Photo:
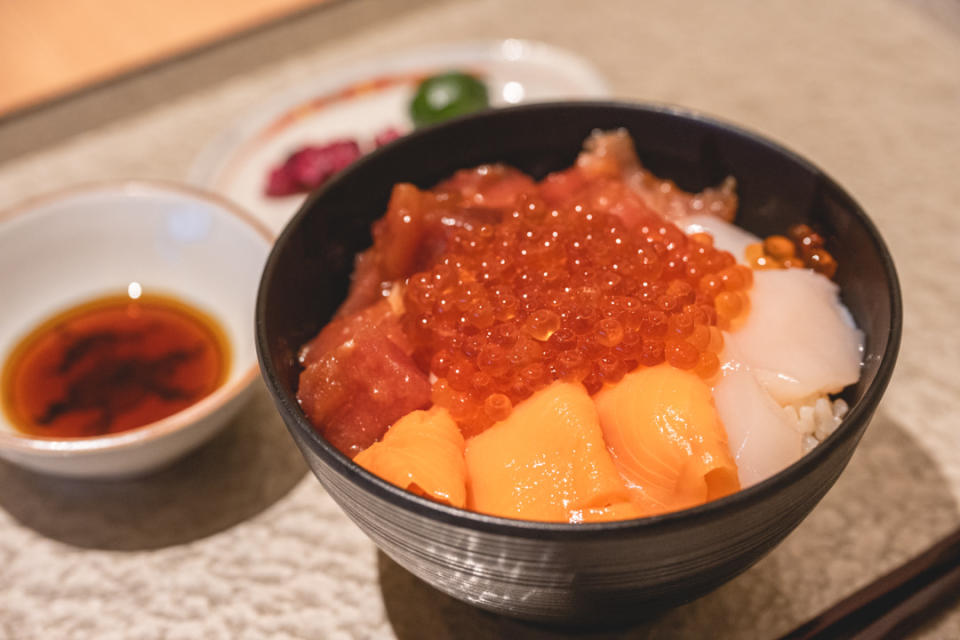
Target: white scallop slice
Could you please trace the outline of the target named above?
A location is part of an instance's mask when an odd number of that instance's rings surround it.
[[[718,414],[726,429],[731,452],[736,460],[741,487],[750,486],[782,470],[800,458],[803,452],[802,435],[791,423],[783,410],[760,385],[747,366],[735,361],[731,349],[727,347],[722,354],[724,361],[721,375],[713,387],[713,395]]]
[[[722,250],[728,251],[736,258],[739,263],[746,264],[745,251],[748,245],[761,242],[760,238],[737,226],[710,215],[704,214],[699,214],[686,217],[680,222],[685,233],[690,234],[704,232],[709,233],[714,239],[714,246]]]
[[[802,403],[818,395],[838,392],[859,379],[864,335],[851,324],[849,313],[838,299],[838,286],[825,277],[810,270],[792,268],[754,272],[754,286],[750,290],[750,310],[743,326],[728,336],[738,355],[738,359],[749,367],[756,378],[776,402],[782,405]]]

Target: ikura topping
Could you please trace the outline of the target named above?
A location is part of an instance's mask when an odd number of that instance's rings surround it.
[[[301,348],[298,399],[306,415],[327,441],[368,471],[419,496],[452,506],[504,517],[574,523],[644,517],[684,509],[725,496],[784,468],[837,425],[846,406],[829,398],[858,379],[862,337],[837,299],[838,287],[827,279],[837,266],[814,230],[802,225],[763,241],[731,224],[737,204],[733,177],[699,193],[689,193],[643,168],[625,131],[593,133],[573,166],[536,181],[515,169],[495,164],[462,170],[429,190],[397,183],[384,216],[372,225],[373,246],[357,256],[350,291],[334,319]],[[741,255],[749,245],[750,264],[738,264],[728,248]]]
[[[432,269],[411,275],[406,288],[404,326],[414,348],[414,357],[439,379],[433,384],[432,401],[446,408],[467,434],[478,432],[509,415],[511,407],[554,380],[582,382],[591,395],[637,367],[666,363],[710,379],[718,370],[722,328],[729,328],[750,306],[745,292],[752,282],[751,269],[737,264],[731,254],[714,248],[708,234],[690,237],[652,211],[627,223],[614,214],[593,212],[578,203],[551,208],[538,198],[524,195],[499,223],[483,223],[458,229]]]
[[[822,236],[806,224],[798,224],[790,227],[787,235],[770,235],[763,242],[747,246],[746,257],[753,268],[760,269],[783,268],[809,268],[832,279],[836,272],[837,262],[825,248],[825,242]]]

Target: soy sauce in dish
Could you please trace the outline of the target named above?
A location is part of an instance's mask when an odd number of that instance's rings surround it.
[[[165,418],[201,400],[224,382],[229,366],[229,348],[222,328],[205,313],[170,296],[139,293],[139,286],[136,295],[115,295],[99,298],[69,309],[46,320],[19,342],[4,365],[2,379],[3,408],[16,429],[31,436],[66,438],[95,436],[125,431]]]

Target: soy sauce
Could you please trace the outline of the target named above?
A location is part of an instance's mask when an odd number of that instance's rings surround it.
[[[229,366],[229,349],[222,330],[210,316],[170,296],[140,294],[136,299],[124,294],[100,298],[70,309],[43,322],[15,347],[3,368],[2,383],[3,408],[16,429],[30,435],[63,438],[94,436],[125,431],[165,418],[201,400],[224,382]]]

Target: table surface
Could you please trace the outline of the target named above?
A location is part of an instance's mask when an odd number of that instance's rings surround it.
[[[167,0],[160,2],[143,0],[32,0],[28,2],[0,2],[0,75],[0,115],[43,102],[235,34],[316,4],[322,0]]]
[[[816,510],[785,542],[747,572],[708,596],[621,632],[586,634],[592,637],[775,637],[926,547],[960,523],[960,445],[955,417],[960,413],[960,284],[960,181],[956,176],[960,137],[960,5],[948,0],[840,0],[702,3],[696,0],[662,3],[615,0],[585,6],[573,0],[469,0],[442,2],[355,0],[330,4],[293,20],[0,123],[0,209],[28,196],[82,181],[128,177],[183,179],[194,155],[238,113],[274,91],[366,56],[465,38],[523,37],[565,46],[595,62],[620,98],[680,104],[748,126],[788,145],[822,166],[858,198],[888,240],[903,282],[906,327],[897,371],[876,417],[845,473]],[[0,638],[392,638],[554,637],[555,632],[488,615],[435,592],[386,558],[343,516],[303,463],[261,386],[247,411],[209,444],[158,475],[121,484],[81,484],[37,476],[0,462]],[[918,635],[931,638],[960,637],[960,605],[930,620]]]

